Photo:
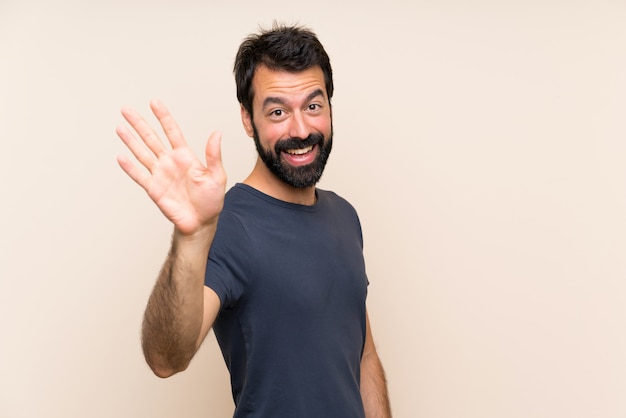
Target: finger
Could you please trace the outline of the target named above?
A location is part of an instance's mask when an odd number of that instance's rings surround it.
[[[162,102],[154,98],[150,103],[150,106],[154,114],[157,118],[173,149],[187,144],[177,123],[169,111]]]
[[[208,170],[217,166],[221,166],[222,162],[221,153],[221,132],[217,131],[211,134],[206,144],[205,151],[205,156]]]
[[[141,138],[146,145],[157,157],[165,151],[163,144],[156,133],[139,113],[133,109],[128,107],[123,107],[121,111],[122,114],[125,119],[133,128]]]
[[[155,156],[141,143],[136,138],[130,131],[129,129],[124,126],[118,126],[116,129],[116,133],[125,144],[130,150],[140,163],[149,170],[151,169],[156,162]]]
[[[223,187],[225,187],[227,177],[222,163],[221,150],[221,143],[222,137],[220,132],[214,132],[209,138],[206,145],[205,153],[207,168],[208,171],[212,176],[215,182]]]
[[[146,191],[148,190],[148,186],[150,179],[148,175],[134,165],[127,157],[123,155],[119,155],[117,158],[118,163],[120,166],[127,174],[132,179]]]

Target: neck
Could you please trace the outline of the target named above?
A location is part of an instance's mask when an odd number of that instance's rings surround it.
[[[291,203],[310,206],[316,203],[315,185],[305,188],[296,188],[288,184],[281,180],[272,173],[258,157],[255,167],[243,183],[248,185],[270,196],[283,201]]]

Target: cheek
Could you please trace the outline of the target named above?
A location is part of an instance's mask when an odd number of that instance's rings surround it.
[[[330,135],[332,128],[332,124],[330,115],[321,115],[316,117],[311,117],[307,122],[310,133],[319,133],[323,134],[326,138]]]
[[[260,135],[261,140],[273,148],[274,144],[279,140],[287,137],[286,129],[279,127],[281,126],[276,124],[272,124],[266,127]]]
[[[318,126],[317,125],[316,130],[322,133],[323,133],[324,137],[327,138],[330,136],[332,130],[332,126],[331,119],[329,118],[324,118],[324,120],[320,122]]]
[[[277,141],[286,137],[286,128],[281,126],[281,124],[257,124],[256,126],[260,141],[264,148],[269,148],[273,149],[274,146]]]

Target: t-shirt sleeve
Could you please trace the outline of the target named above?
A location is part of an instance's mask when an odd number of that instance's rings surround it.
[[[251,249],[251,242],[242,224],[235,214],[228,212],[221,212],[215,237],[209,252],[205,276],[205,285],[214,290],[220,299],[222,309],[235,305],[245,292],[246,282],[249,275],[246,269],[250,265]]]

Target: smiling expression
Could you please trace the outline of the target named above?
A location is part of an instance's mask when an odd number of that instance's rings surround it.
[[[331,107],[326,94],[323,71],[317,66],[295,73],[271,70],[264,66],[259,66],[256,70],[252,85],[254,93],[253,107],[254,115],[252,116],[242,108],[242,118],[247,134],[254,138],[259,156],[271,173],[285,183],[296,188],[305,188],[315,185],[320,179],[332,148],[332,130]]]

